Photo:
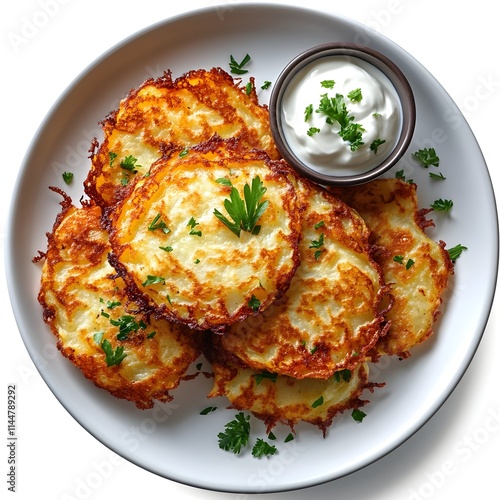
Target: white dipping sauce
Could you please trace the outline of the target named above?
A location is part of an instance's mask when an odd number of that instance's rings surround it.
[[[402,126],[401,105],[395,89],[391,82],[378,68],[359,58],[339,56],[327,56],[307,65],[294,76],[285,91],[282,102],[283,132],[289,146],[298,158],[310,168],[320,173],[340,176],[363,173],[377,166],[391,153],[398,141]],[[353,152],[350,144],[339,135],[340,125],[335,121],[331,124],[326,122],[327,115],[316,111],[324,94],[333,99],[338,93],[343,96],[348,115],[354,117],[352,123],[359,124],[363,127],[362,138],[363,143]],[[362,99],[358,102],[349,100],[348,94],[355,89],[361,89]],[[385,141],[374,151],[369,147],[374,141]],[[321,82],[331,80],[335,82],[332,88],[325,88]],[[312,110],[306,122],[306,108],[312,105]],[[308,135],[311,128],[320,131]]]

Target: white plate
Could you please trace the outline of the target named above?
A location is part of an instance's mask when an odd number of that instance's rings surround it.
[[[23,340],[40,373],[60,402],[92,435],[120,455],[150,471],[173,480],[206,489],[233,492],[273,492],[302,488],[335,479],[361,468],[386,455],[418,430],[439,408],[461,379],[479,344],[491,308],[498,266],[498,235],[495,200],[484,158],[466,122],[446,92],[420,64],[389,40],[352,21],[321,12],[279,6],[239,5],[202,10],[165,21],[128,39],[103,56],[80,75],[55,105],[34,139],[21,170],[14,193],[6,253],[6,269],[12,305]],[[418,119],[412,147],[398,167],[417,183],[422,208],[438,198],[452,199],[455,204],[450,215],[434,214],[436,228],[427,230],[433,238],[445,240],[449,248],[459,243],[469,247],[459,260],[435,335],[406,361],[388,358],[373,368],[373,381],[386,381],[386,386],[371,396],[365,420],[359,425],[347,414],[336,419],[325,440],[312,425],[297,425],[297,439],[285,444],[286,428],[277,428],[279,454],[271,458],[259,460],[246,453],[239,457],[218,448],[217,435],[235,413],[224,409],[203,417],[198,412],[212,403],[205,398],[211,382],[200,378],[177,389],[173,403],[142,412],[132,404],[116,399],[96,387],[55,350],[54,337],[43,323],[37,297],[40,268],[30,260],[47,245],[45,237],[59,209],[60,197],[46,189],[50,184],[65,187],[60,176],[67,169],[76,173],[68,192],[76,202],[83,193],[81,186],[89,166],[88,151],[92,136],[99,134],[98,122],[118,104],[118,99],[149,76],[157,76],[169,67],[176,77],[190,69],[220,66],[228,70],[229,55],[242,59],[247,52],[253,58],[248,68],[259,86],[266,80],[274,81],[285,64],[298,53],[314,45],[333,41],[350,41],[367,44],[392,58],[402,68],[415,91]],[[444,181],[431,181],[428,170],[418,167],[409,153],[428,146],[435,147],[442,161],[439,170],[448,178]],[[252,420],[254,433],[263,433],[263,424]],[[267,102],[270,90],[260,91],[261,102]]]

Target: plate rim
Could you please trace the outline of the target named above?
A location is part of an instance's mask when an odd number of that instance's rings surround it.
[[[16,289],[15,278],[12,273],[15,250],[13,243],[13,239],[9,237],[13,231],[15,212],[18,201],[17,195],[34,149],[52,118],[82,80],[89,76],[101,64],[121,50],[140,39],[147,34],[183,20],[202,16],[214,11],[215,6],[196,9],[166,18],[139,30],[116,43],[88,65],[74,78],[49,109],[36,131],[29,144],[17,174],[7,217],[7,226],[5,244],[4,261],[10,302],[19,332],[30,357],[45,383],[61,405],[84,429],[96,439],[102,442],[77,415],[71,412],[39,366],[30,348],[29,335],[22,327],[22,313],[13,296]],[[285,488],[281,486],[276,489],[271,488],[261,491],[242,489],[218,489],[200,485],[195,482],[181,481],[166,474],[161,474],[134,460],[106,442],[105,446],[130,462],[159,476],[191,486],[208,490],[235,493],[272,493],[298,490],[336,480],[367,467],[398,448],[419,431],[439,410],[454,391],[467,371],[481,342],[492,310],[498,278],[499,260],[498,254],[499,242],[499,225],[497,204],[489,170],[479,145],[465,117],[460,113],[461,118],[476,141],[478,151],[482,156],[491,191],[495,212],[496,229],[495,240],[497,258],[496,263],[495,276],[490,284],[491,291],[489,303],[484,305],[486,311],[482,323],[478,328],[481,332],[475,343],[468,346],[468,356],[462,360],[461,371],[456,373],[447,393],[442,395],[439,400],[434,401],[434,405],[425,416],[419,420],[420,424],[407,431],[406,437],[397,443],[388,443],[384,448],[384,453],[363,461],[360,466],[334,478],[324,478],[320,481],[308,481]],[[312,15],[322,15],[332,22],[338,22],[373,32],[375,38],[383,40],[404,53],[411,61],[424,69],[427,75],[446,92],[439,82],[414,57],[385,36],[354,20],[332,12],[325,12],[315,8],[293,6],[276,3],[255,3],[243,2],[231,6],[231,10],[240,10],[249,9],[254,10],[269,9],[302,12]]]

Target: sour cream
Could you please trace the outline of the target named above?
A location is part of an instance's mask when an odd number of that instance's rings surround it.
[[[401,104],[394,86],[384,73],[369,63],[359,58],[332,55],[321,58],[305,66],[293,77],[284,93],[282,103],[282,119],[284,136],[289,146],[298,158],[310,168],[324,174],[333,174],[337,176],[359,174],[370,170],[378,165],[390,155],[398,141],[402,126],[402,117]],[[348,116],[353,117],[352,123],[359,124],[363,130],[361,138],[363,144],[353,151],[349,142],[343,139],[339,134],[341,128],[339,122],[327,123],[325,114],[316,111],[324,94],[333,99],[339,94],[343,96]],[[358,101],[349,99],[348,94],[360,88],[362,98]],[[333,88],[321,83],[334,81]],[[308,117],[305,121],[306,109],[312,109],[312,113],[307,113]]]

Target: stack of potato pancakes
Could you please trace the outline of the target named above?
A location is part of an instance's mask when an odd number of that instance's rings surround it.
[[[292,425],[305,420],[325,431],[337,413],[366,404],[361,393],[378,385],[369,381],[368,363],[390,354],[407,358],[410,349],[430,336],[453,267],[443,242],[434,242],[423,231],[431,223],[417,205],[416,186],[397,179],[382,179],[356,187],[330,191],[298,176],[280,157],[271,137],[267,106],[259,105],[254,84],[250,90],[220,68],[191,71],[174,80],[169,72],[134,89],[102,123],[104,139],[91,145],[91,167],[83,186],[87,196],[78,208],[60,188],[62,208],[48,237],[39,295],[45,320],[56,336],[60,351],[96,385],[145,409],[173,398],[171,392],[184,380],[189,380],[188,369],[202,354],[210,364],[214,383],[208,397],[226,396],[232,408],[250,411],[271,428],[278,422]],[[402,256],[414,264],[408,267],[393,257]]]

